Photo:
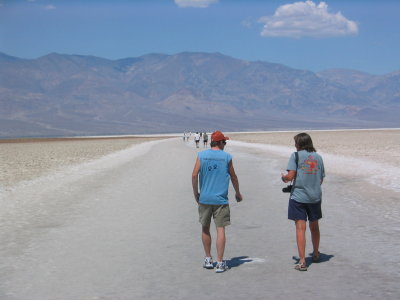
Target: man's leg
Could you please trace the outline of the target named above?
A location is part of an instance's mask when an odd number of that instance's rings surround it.
[[[217,260],[218,262],[222,262],[223,260],[224,252],[226,241],[225,231],[225,227],[217,227],[217,240],[216,244],[217,248]]]
[[[305,237],[306,225],[306,221],[302,220],[297,220],[295,221],[296,229],[296,237],[299,255],[300,261],[301,264],[305,263],[305,251],[306,241]]]
[[[211,243],[212,243],[210,231],[210,226],[202,226],[202,240],[205,253],[206,258],[207,257],[211,257]]]
[[[310,221],[309,226],[311,233],[313,248],[313,252],[314,256],[318,256],[319,252],[320,235],[319,226],[318,220],[312,222],[311,223]]]

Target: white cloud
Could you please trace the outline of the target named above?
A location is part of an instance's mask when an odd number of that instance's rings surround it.
[[[220,0],[175,0],[175,3],[180,7],[194,7],[205,8],[209,6],[209,5],[213,3],[216,3]]]
[[[245,19],[241,22],[242,26],[246,27],[247,28],[252,28],[254,21],[252,18],[249,17]]]
[[[261,33],[262,36],[267,37],[289,37],[293,38],[310,37],[326,37],[350,35],[358,33],[358,26],[356,22],[346,19],[339,11],[335,14],[328,12],[328,5],[324,2],[320,2],[318,5],[309,0],[304,2],[296,2],[292,4],[283,5],[277,8],[273,16],[265,16],[260,18],[258,21],[265,24]]]
[[[48,5],[44,7],[46,10],[52,10],[56,9],[56,6],[52,5]]]

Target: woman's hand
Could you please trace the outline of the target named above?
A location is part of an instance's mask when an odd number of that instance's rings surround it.
[[[289,182],[288,181],[286,178],[287,174],[286,176],[284,173],[281,173],[281,180],[285,183]]]

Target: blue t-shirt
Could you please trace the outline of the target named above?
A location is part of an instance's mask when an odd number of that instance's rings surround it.
[[[306,150],[302,150],[298,152],[299,156],[298,166],[297,170],[295,186],[291,198],[296,201],[303,203],[315,203],[321,201],[322,193],[321,187],[321,183],[325,175],[324,164],[321,156],[315,152],[307,152]],[[289,160],[287,170],[296,170],[296,166],[295,153],[292,154]]]
[[[230,177],[229,170],[229,163],[232,159],[231,155],[221,150],[217,150],[207,149],[209,150],[202,151],[197,154],[200,161],[200,174],[199,178],[200,188],[200,194],[199,203],[203,204],[218,205],[228,204],[228,190]]]

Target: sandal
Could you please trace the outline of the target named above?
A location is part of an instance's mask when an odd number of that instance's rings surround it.
[[[320,260],[320,253],[319,251],[317,255],[314,255],[313,253],[312,260],[314,263],[318,263]]]
[[[307,266],[305,262],[303,263],[296,264],[294,268],[299,271],[307,271]]]

